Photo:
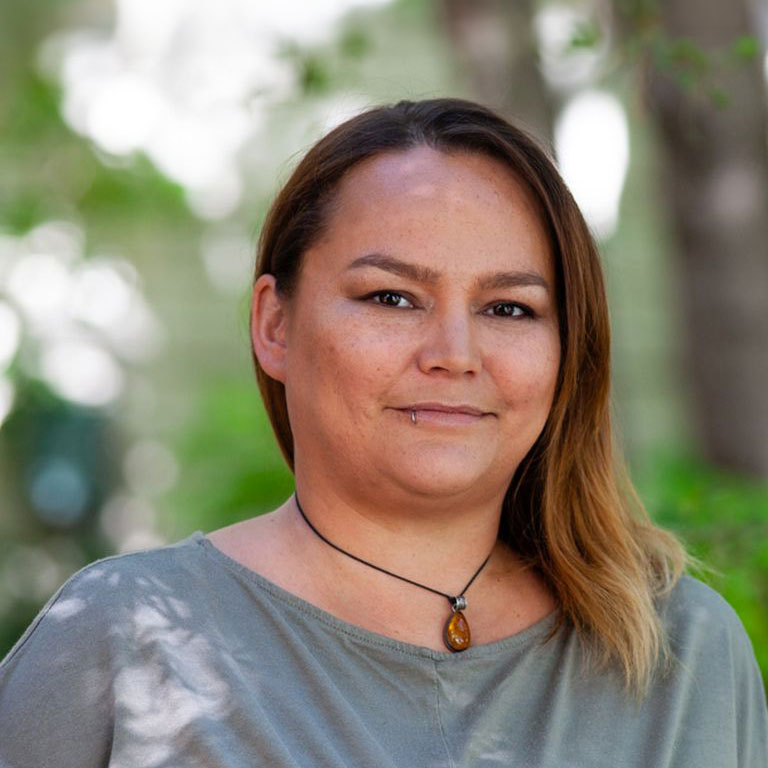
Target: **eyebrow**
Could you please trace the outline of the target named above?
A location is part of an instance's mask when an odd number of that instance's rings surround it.
[[[355,259],[347,268],[348,271],[365,267],[374,267],[420,283],[435,284],[439,281],[441,274],[431,268],[413,264],[384,254],[373,253]],[[507,272],[497,272],[479,277],[475,284],[481,289],[498,289],[515,287],[538,286],[550,292],[550,286],[546,279],[537,272],[511,271]]]

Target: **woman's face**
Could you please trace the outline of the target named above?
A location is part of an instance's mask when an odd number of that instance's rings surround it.
[[[297,473],[304,467],[368,493],[393,491],[466,500],[496,497],[505,491],[516,468],[542,430],[552,404],[560,358],[554,271],[547,238],[529,196],[503,163],[481,154],[447,154],[423,147],[380,154],[354,167],[342,180],[324,234],[305,254],[296,292],[283,307],[284,358],[276,370],[266,371],[284,382],[295,447]]]

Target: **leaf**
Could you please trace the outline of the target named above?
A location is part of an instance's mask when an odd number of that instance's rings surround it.
[[[693,72],[704,72],[709,66],[709,57],[702,47],[690,39],[681,37],[671,41],[668,46],[668,57],[673,66],[681,68],[685,68]]]
[[[730,96],[723,88],[715,86],[708,90],[708,95],[713,106],[719,109],[725,109],[730,102]]]
[[[601,40],[601,31],[597,24],[592,21],[583,21],[576,25],[568,45],[570,49],[582,49],[595,48]]]
[[[339,42],[340,49],[343,55],[352,58],[361,58],[369,52],[372,46],[372,42],[366,31],[360,28],[350,28],[344,32]]]
[[[327,92],[331,85],[331,78],[327,65],[316,55],[308,55],[300,62],[299,69],[299,81],[302,91],[306,95],[315,94]]]
[[[731,47],[731,51],[732,55],[739,59],[746,61],[754,59],[760,52],[760,44],[756,37],[752,36],[742,36],[734,41]]]

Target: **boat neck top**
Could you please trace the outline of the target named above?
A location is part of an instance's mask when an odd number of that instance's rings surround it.
[[[659,677],[639,705],[625,694],[621,675],[616,669],[590,670],[575,628],[556,610],[515,635],[454,654],[405,643],[348,623],[296,596],[223,553],[199,530],[175,544],[104,558],[81,569],[58,589],[0,665],[0,767],[221,768],[340,766],[391,768],[469,767],[564,768],[766,768],[768,764],[768,716],[764,687],[750,641],[735,611],[714,590],[686,575],[657,606],[677,661],[669,675]]]

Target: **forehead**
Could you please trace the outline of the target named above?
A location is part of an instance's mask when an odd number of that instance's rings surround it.
[[[342,179],[334,195],[323,236],[305,255],[311,264],[313,250],[323,250],[324,267],[329,267],[328,258],[342,268],[344,263],[372,251],[382,252],[434,266],[490,268],[532,267],[551,276],[549,240],[532,194],[504,162],[482,153],[437,151],[426,146],[418,146],[412,149],[380,153],[354,166]]]
[[[336,192],[337,207],[352,206],[363,195],[381,200],[406,194],[415,200],[446,199],[459,195],[463,198],[470,196],[494,207],[503,206],[511,213],[510,208],[523,209],[531,216],[539,218],[532,194],[507,164],[484,153],[464,151],[443,152],[422,144],[407,150],[389,151],[380,153],[357,164],[343,177]]]

